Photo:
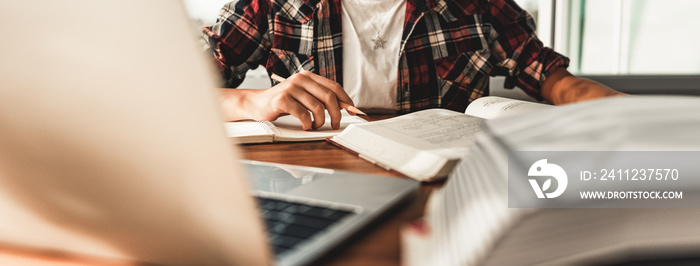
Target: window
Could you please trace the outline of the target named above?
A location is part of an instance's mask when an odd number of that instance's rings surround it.
[[[572,59],[572,70],[582,74],[660,75],[693,74],[700,74],[700,49],[696,49],[696,45],[700,40],[696,27],[700,24],[700,17],[696,14],[700,7],[700,1],[691,0],[569,0],[568,47],[563,47]]]
[[[696,10],[700,10],[700,1],[692,0],[514,0],[533,16],[538,23],[538,35],[547,46],[553,47],[559,52],[568,56],[572,59],[571,71],[579,74],[664,75],[670,74],[695,75],[700,74],[700,49],[695,49],[695,44],[700,42],[700,35],[689,33],[696,32],[695,25],[700,25],[700,16],[695,15]]]
[[[568,56],[571,60],[569,71],[575,74],[593,79],[619,90],[632,93],[691,94],[700,95],[700,49],[696,49],[696,43],[700,42],[700,37],[696,28],[700,23],[700,17],[695,14],[700,8],[700,1],[692,0],[550,0],[554,15],[553,24],[543,26],[552,27],[552,47],[559,52]]]
[[[700,34],[695,25],[700,25],[700,17],[694,14],[700,7],[700,1],[694,0],[513,0],[530,13],[538,25],[537,34],[544,44],[569,57],[571,61],[569,71],[579,76],[592,79],[624,92],[635,94],[675,94],[700,95],[700,49],[696,49],[694,44],[700,42]],[[527,98],[521,91],[502,90],[503,78],[492,78],[491,94],[523,99]]]

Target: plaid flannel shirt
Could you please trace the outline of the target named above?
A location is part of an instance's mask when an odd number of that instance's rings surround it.
[[[542,100],[540,92],[541,83],[550,72],[568,66],[569,59],[544,46],[534,33],[535,27],[532,17],[511,0],[407,0],[407,5],[399,61],[397,102],[400,113],[438,107],[462,111],[472,101],[489,93],[489,76],[506,75],[505,88],[519,87],[537,100]],[[275,73],[283,77],[287,77],[302,70],[308,70],[342,84],[341,0],[236,0],[223,7],[215,25],[203,29],[227,87],[237,87],[242,81],[247,71],[260,65],[265,66],[269,74]]]

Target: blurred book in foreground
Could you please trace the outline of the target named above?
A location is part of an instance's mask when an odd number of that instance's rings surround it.
[[[403,260],[406,265],[576,265],[611,264],[630,261],[700,257],[697,252],[700,248],[700,209],[598,209],[592,208],[570,209],[534,209],[508,208],[508,170],[509,153],[526,150],[574,150],[585,151],[608,150],[645,151],[700,151],[700,98],[659,96],[649,97],[628,96],[592,101],[500,119],[485,121],[483,131],[477,134],[475,143],[450,175],[444,187],[434,192],[429,199],[424,217],[403,228]],[[699,172],[683,174],[689,178],[700,176]]]

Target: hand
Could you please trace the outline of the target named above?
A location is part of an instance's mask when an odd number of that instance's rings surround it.
[[[331,125],[333,129],[339,129],[341,116],[339,100],[350,104],[354,103],[338,83],[308,71],[304,71],[291,76],[284,81],[271,88],[262,90],[227,90],[228,97],[224,96],[224,113],[237,113],[237,115],[228,115],[227,118],[250,119],[273,121],[283,115],[289,114],[300,120],[304,130],[320,128],[325,122],[325,110],[327,110],[331,118]],[[226,106],[233,98],[237,98],[235,106]]]
[[[627,95],[601,84],[591,80],[575,77],[565,69],[559,69],[548,76],[542,83],[542,96],[549,102],[556,105],[571,103],[605,97]]]

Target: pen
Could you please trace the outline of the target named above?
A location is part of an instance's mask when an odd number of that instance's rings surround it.
[[[357,108],[347,103],[340,101],[339,100],[339,104],[341,108],[345,109],[350,112],[353,113],[362,115],[367,116],[367,114],[366,114]],[[281,82],[285,81],[285,79],[278,75],[273,73],[271,76],[272,79],[276,81]]]

